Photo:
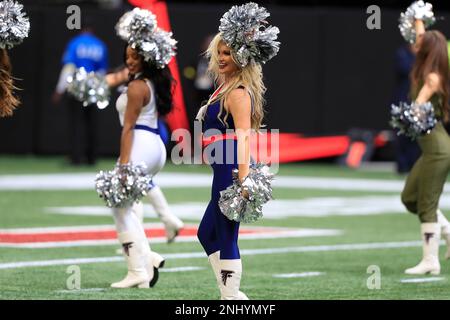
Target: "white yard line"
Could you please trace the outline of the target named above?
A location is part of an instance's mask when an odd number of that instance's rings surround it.
[[[159,272],[169,272],[167,273],[176,272],[195,271],[207,269],[205,267],[189,266],[185,266],[185,267],[167,268],[163,268],[159,269]]]
[[[403,279],[399,282],[404,283],[418,283],[433,282],[445,280],[445,278],[443,277],[430,277],[428,278],[421,278],[407,279]]]
[[[401,201],[399,194],[394,195],[378,195],[351,197],[312,197],[304,199],[276,199],[267,203],[264,207],[264,218],[269,219],[283,219],[289,217],[317,217],[340,216],[359,216],[389,214],[405,214],[406,210]],[[111,210],[104,206],[93,206],[49,207],[43,209],[43,212],[51,214],[89,216],[111,216]],[[204,213],[207,204],[203,202],[181,202],[171,204],[171,209],[176,215],[182,219],[188,219],[200,221]],[[445,210],[450,209],[450,194],[444,194],[440,200],[440,207]],[[144,208],[144,213],[146,217],[157,218],[157,214],[151,205],[145,203]]]
[[[285,176],[276,176],[274,183],[274,187],[309,189],[323,189],[357,191],[392,192],[400,192],[404,185],[404,181],[400,180],[360,179],[353,179],[326,177],[307,177]],[[13,175],[0,175],[0,190],[94,190],[94,180],[97,173],[69,173],[67,174],[47,174]],[[155,178],[155,182],[163,188],[184,188],[211,187],[212,175],[204,174],[176,173],[161,173]],[[450,191],[450,184],[446,184],[445,191]]]
[[[405,241],[403,242],[391,242],[369,243],[349,244],[327,245],[304,246],[294,247],[271,248],[261,249],[245,249],[240,251],[241,255],[246,256],[272,254],[291,253],[314,252],[339,251],[386,249],[392,249],[414,247],[418,247],[422,245],[422,241]],[[118,256],[111,257],[80,258],[68,259],[61,259],[51,260],[33,261],[13,262],[0,264],[0,269],[11,269],[27,267],[36,267],[79,264],[100,263],[105,263],[123,261],[123,258]],[[164,258],[168,260],[171,259],[181,259],[206,258],[206,254],[203,252],[192,252],[188,253],[179,253],[165,254]],[[440,242],[444,245],[444,240]]]
[[[83,293],[98,292],[102,292],[106,290],[106,288],[85,288],[87,289],[83,289],[65,290],[57,290],[53,292],[58,293],[62,293],[66,294],[67,293],[76,294]]]
[[[104,224],[100,225],[91,225],[69,226],[41,227],[21,228],[4,228],[0,229],[0,233],[13,234],[21,234],[25,233],[39,234],[67,232],[93,231],[102,231],[115,230],[115,226],[112,224]],[[164,223],[144,223],[144,228],[164,228]],[[197,224],[185,224],[186,227],[197,227]]]
[[[320,272],[303,272],[301,273],[297,273],[279,274],[273,274],[273,277],[276,278],[297,278],[310,277],[323,275],[326,273]]]

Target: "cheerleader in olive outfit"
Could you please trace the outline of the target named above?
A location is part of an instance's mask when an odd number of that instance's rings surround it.
[[[258,21],[258,17],[247,17],[256,13],[266,18],[268,13],[253,2],[239,7],[235,6],[221,18],[220,32],[215,36],[209,46],[207,53],[210,57],[209,70],[215,77],[216,81],[220,85],[207,104],[200,109],[197,119],[202,120],[204,144],[209,143],[204,150],[209,156],[209,162],[213,170],[213,180],[211,198],[198,229],[198,238],[206,253],[215,275],[222,299],[229,300],[248,300],[247,296],[239,290],[242,273],[242,265],[238,245],[239,223],[224,216],[219,207],[220,191],[224,190],[233,183],[232,173],[234,169],[238,169],[238,177],[242,182],[248,174],[250,158],[249,149],[250,128],[259,130],[263,116],[263,96],[265,89],[262,79],[262,64],[277,54],[279,43],[275,41],[279,29],[273,26],[260,31],[261,21],[255,25],[245,25],[245,21]],[[267,55],[259,56],[245,48],[256,47]],[[259,32],[259,39],[271,39],[257,43],[250,35],[255,35]],[[244,39],[250,43],[239,43],[238,39]],[[239,47],[246,49],[238,52]]]
[[[450,138],[444,128],[443,122],[447,122],[449,118],[449,69],[447,43],[443,34],[438,31],[425,31],[423,20],[416,20],[416,45],[418,50],[415,64],[411,73],[412,83],[412,97],[416,103],[421,104],[428,101],[432,103],[438,123],[430,134],[419,137],[418,141],[422,154],[413,167],[408,177],[401,197],[403,203],[410,212],[417,214],[421,224],[421,232],[423,243],[423,259],[417,266],[405,270],[406,274],[440,274],[439,251],[439,244],[441,235],[447,240],[447,248],[446,259],[450,258],[450,224],[438,208],[440,198],[450,167]]]

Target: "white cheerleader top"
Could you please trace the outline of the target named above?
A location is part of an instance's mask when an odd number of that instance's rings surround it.
[[[147,126],[154,129],[157,129],[158,114],[156,106],[156,102],[154,98],[154,87],[150,80],[144,79],[150,89],[150,96],[149,103],[144,106],[141,110],[140,114],[136,122],[136,125],[140,125]],[[116,101],[116,109],[118,112],[121,125],[123,126],[124,122],[124,118],[128,100],[127,97],[127,86],[123,91]]]

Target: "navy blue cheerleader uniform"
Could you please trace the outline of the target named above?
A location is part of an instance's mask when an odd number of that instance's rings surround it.
[[[198,229],[198,237],[200,242],[208,256],[217,251],[220,251],[220,259],[240,259],[238,244],[238,239],[239,223],[228,219],[221,213],[218,203],[220,196],[220,191],[224,190],[233,183],[232,175],[232,171],[238,168],[237,153],[237,141],[234,135],[224,136],[232,130],[233,133],[235,128],[231,113],[225,118],[226,111],[224,110],[220,116],[223,122],[218,119],[220,108],[220,100],[218,100],[208,106],[202,124],[202,130],[204,134],[203,140],[211,139],[216,141],[207,145],[204,151],[210,155],[208,160],[213,170],[213,181],[212,185],[211,198]],[[208,129],[215,129],[213,136],[209,135]],[[217,134],[220,130],[219,138]],[[211,160],[216,159],[215,163]]]

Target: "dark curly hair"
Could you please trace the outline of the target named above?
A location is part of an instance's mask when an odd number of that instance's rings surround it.
[[[167,65],[161,69],[157,68],[155,63],[152,61],[145,61],[143,57],[140,54],[139,56],[142,62],[143,68],[142,72],[137,79],[148,79],[152,81],[155,90],[154,95],[156,99],[156,104],[158,113],[163,116],[169,114],[173,107],[173,90],[176,83]],[[126,66],[126,52],[128,45],[125,46],[123,59]],[[131,75],[129,81],[135,80]]]

